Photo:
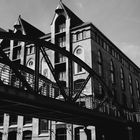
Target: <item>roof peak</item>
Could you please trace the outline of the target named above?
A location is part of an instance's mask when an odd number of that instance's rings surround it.
[[[58,15],[61,11],[62,14],[63,10],[67,16],[71,19],[71,27],[73,27],[83,24],[84,22],[71,10],[61,1],[63,0],[59,0],[59,3],[55,11]]]
[[[26,34],[34,37],[40,37],[44,35],[45,35],[45,34],[34,26],[30,24],[30,23],[26,21],[22,18],[21,19],[21,15],[19,15],[19,19],[18,17],[19,22],[23,29]]]

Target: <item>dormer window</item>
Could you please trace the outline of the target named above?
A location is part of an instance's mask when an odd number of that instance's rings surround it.
[[[61,15],[62,16],[60,16],[56,19],[55,28],[55,32],[58,33],[65,32],[66,25],[65,21],[66,21],[65,17]]]

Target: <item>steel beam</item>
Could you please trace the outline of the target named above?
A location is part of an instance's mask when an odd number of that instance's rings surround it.
[[[49,42],[39,39],[24,35],[17,36],[16,34],[12,33],[4,32],[0,32],[0,38],[2,39],[6,39],[17,40],[31,43],[36,44],[36,43],[40,45],[41,46],[43,46],[52,50],[57,51],[57,52],[62,54],[77,63],[85,69],[88,73],[99,81],[103,87],[107,92],[108,96],[111,97],[111,91],[110,89],[98,74],[84,62],[80,59],[74,55],[63,49],[57,45],[53,44],[50,42]]]
[[[45,48],[42,46],[40,46],[41,51],[45,60],[48,65],[55,80],[59,88],[61,93],[65,100],[65,101],[68,100],[68,97],[65,92],[60,82],[57,77],[54,69],[50,61],[46,52],[45,53]]]

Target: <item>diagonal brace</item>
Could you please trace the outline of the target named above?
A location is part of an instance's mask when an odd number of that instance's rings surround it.
[[[76,102],[76,101],[79,97],[81,93],[85,87],[91,77],[91,75],[89,74],[84,82],[80,87],[80,90],[79,91],[74,98],[73,101]]]
[[[54,78],[59,88],[61,93],[65,100],[68,100],[68,97],[65,92],[62,86],[55,73],[55,71],[49,59],[44,47],[42,45],[40,48],[44,58],[49,67]]]

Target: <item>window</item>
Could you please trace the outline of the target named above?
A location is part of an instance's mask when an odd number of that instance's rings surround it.
[[[113,61],[111,59],[110,64],[110,71],[111,79],[111,83],[114,84],[115,82],[115,71]]]
[[[66,45],[66,36],[64,36],[59,38],[58,39],[58,45],[61,47],[65,47]]]
[[[77,41],[82,40],[82,32],[77,32]]]
[[[4,53],[8,56],[6,57],[10,57],[10,52],[8,51]]]
[[[74,34],[72,36],[73,38],[72,39],[74,43],[76,40],[76,34]]]
[[[59,25],[58,24],[59,32],[64,32],[66,27],[64,26],[66,26],[65,23],[63,23]]]
[[[103,89],[101,84],[99,82],[99,95],[102,95],[103,93]]]
[[[103,76],[103,71],[102,60],[102,56],[100,51],[98,51],[98,68],[99,76]]]
[[[13,49],[13,60],[18,59],[20,59],[21,51],[21,46],[19,46]]]
[[[126,107],[127,107],[127,97],[124,92],[122,95],[123,106]]]
[[[26,131],[23,131],[23,140],[31,140],[32,138],[32,131],[28,131],[30,130]]]
[[[76,56],[82,60],[84,61],[84,49],[80,46],[78,46],[75,51],[74,53],[75,55]],[[79,64],[75,63],[74,62],[74,66],[75,74],[79,73],[84,71],[84,70]]]
[[[24,116],[24,120],[23,124],[26,125],[24,124],[32,123],[32,118],[28,116]]]
[[[29,48],[29,54],[35,53],[34,52],[34,46],[32,44]]]
[[[129,78],[129,90],[131,95],[133,95],[133,91],[132,78],[130,74],[128,78]]]
[[[17,116],[15,115],[10,115],[9,125],[13,125],[17,124]]]
[[[0,117],[0,126],[2,126],[3,125],[4,115],[5,114],[1,114]]]
[[[74,90],[77,92],[81,91],[80,90],[81,85],[85,82],[85,79],[79,79],[75,81],[74,82]]]
[[[42,133],[48,133],[48,132],[49,126],[48,128],[49,124],[48,120],[44,119],[40,119],[39,122],[39,131],[40,135]]]
[[[66,128],[58,128],[60,129],[56,129],[56,140],[66,140],[67,136],[66,138]]]
[[[137,97],[140,98],[140,95],[139,84],[138,80],[136,80],[136,89]]]
[[[82,34],[82,38],[85,39],[86,39],[86,31],[84,30]]]
[[[35,63],[34,59],[29,59],[29,61],[27,63],[27,67],[28,67],[34,70],[35,68]]]
[[[57,34],[58,33],[65,32],[66,26],[65,20],[66,22],[66,20],[64,16],[62,15],[60,16],[56,19],[55,28],[56,26],[55,30]]]
[[[121,89],[124,90],[125,90],[125,83],[124,72],[122,68],[120,69],[120,73],[121,85]]]

